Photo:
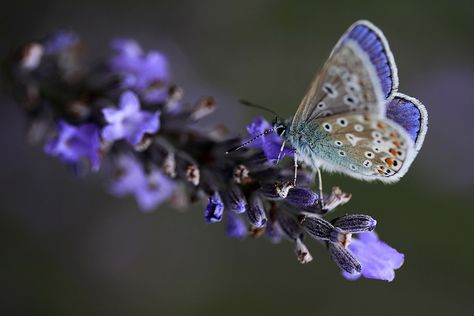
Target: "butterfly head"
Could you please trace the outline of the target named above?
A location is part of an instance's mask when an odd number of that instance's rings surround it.
[[[288,122],[276,116],[272,124],[272,128],[275,133],[279,136],[282,136],[287,130],[288,126]]]

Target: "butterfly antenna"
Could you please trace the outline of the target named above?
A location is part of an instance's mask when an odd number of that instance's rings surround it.
[[[261,109],[271,113],[279,117],[280,117],[276,112],[264,106],[253,103],[247,100],[241,99],[238,101],[243,105],[249,107],[251,107]]]
[[[238,146],[228,150],[227,152],[226,150],[226,154],[228,154],[235,151],[240,150],[240,149],[245,147],[249,144],[253,142],[259,138],[273,132],[273,129],[267,129],[267,130],[247,141]]]

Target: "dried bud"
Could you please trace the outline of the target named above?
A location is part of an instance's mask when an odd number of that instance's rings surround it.
[[[90,115],[91,111],[90,107],[85,103],[83,101],[77,100],[72,102],[67,106],[67,110],[70,114],[78,119],[84,119],[88,117]]]
[[[175,85],[173,85],[169,88],[168,93],[168,98],[165,103],[165,111],[170,113],[174,113],[175,112],[179,109],[180,105],[180,101],[182,100],[184,93],[183,89]]]
[[[200,173],[198,167],[195,165],[188,165],[187,169],[186,170],[186,179],[195,186],[198,186],[200,182]]]
[[[313,259],[307,248],[303,242],[298,238],[295,243],[295,253],[297,256],[298,261],[303,264],[311,262]]]
[[[37,43],[34,42],[25,47],[22,53],[23,53],[20,62],[20,66],[24,69],[30,71],[36,69],[39,65],[44,54],[44,48],[41,44]]]
[[[173,152],[169,152],[165,158],[164,163],[163,161],[162,169],[165,174],[172,178],[175,178],[176,176],[176,162],[175,155]]]
[[[265,198],[273,200],[278,200],[285,199],[288,195],[289,191],[293,188],[293,184],[291,181],[289,181],[278,183],[271,182],[273,183],[263,183],[260,189],[261,193],[265,196]]]
[[[324,205],[323,209],[326,213],[331,211],[337,207],[337,206],[342,205],[346,203],[350,200],[352,195],[349,193],[345,193],[338,187],[333,187],[332,190],[331,194],[328,199],[324,201]]]
[[[341,245],[337,243],[330,243],[329,241],[328,246],[331,256],[333,260],[339,267],[341,269],[351,274],[357,274],[361,272],[362,268],[360,264],[356,258],[347,250]]]
[[[265,234],[266,228],[266,226],[260,227],[251,226],[248,233],[250,237],[254,238],[258,238]]]
[[[288,195],[289,191],[294,187],[293,183],[291,181],[287,181],[276,185],[275,187],[276,191],[281,198],[285,199]]]
[[[223,141],[226,136],[229,132],[229,130],[225,125],[221,124],[214,126],[211,128],[206,132],[211,139],[215,141]]]
[[[235,167],[233,171],[233,178],[236,183],[241,184],[247,184],[251,182],[251,179],[249,175],[249,171],[246,166],[245,166],[241,164]]]
[[[150,136],[145,134],[139,142],[135,145],[134,144],[134,149],[139,152],[143,152],[148,149],[153,142],[153,137]]]
[[[214,111],[216,107],[216,103],[213,97],[203,97],[199,99],[197,103],[192,110],[190,118],[195,121],[199,120],[206,116],[210,114]]]

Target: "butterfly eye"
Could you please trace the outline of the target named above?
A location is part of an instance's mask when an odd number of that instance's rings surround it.
[[[285,132],[286,128],[285,126],[281,125],[280,125],[276,127],[276,133],[280,136]]]

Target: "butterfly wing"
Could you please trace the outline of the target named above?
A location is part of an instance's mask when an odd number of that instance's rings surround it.
[[[428,114],[423,104],[415,98],[399,93],[395,93],[394,97],[387,105],[386,116],[400,125],[406,130],[415,143],[416,150],[419,151],[423,143],[427,130]]]
[[[391,99],[398,87],[398,80],[397,71],[392,54],[383,33],[376,27],[368,21],[358,21],[352,25],[335,46],[329,58],[316,78],[299,106],[292,123],[308,122],[320,117],[329,116],[352,111],[375,114],[380,116],[384,115],[386,99]]]
[[[388,119],[371,114],[346,113],[316,120],[304,127],[303,133],[313,133],[314,137],[310,142],[306,143],[307,149],[302,149],[311,155],[312,162],[329,171],[335,171],[344,173],[356,178],[367,180],[380,180],[384,182],[396,182],[406,173],[416,154],[415,144],[409,134],[398,124]]]

